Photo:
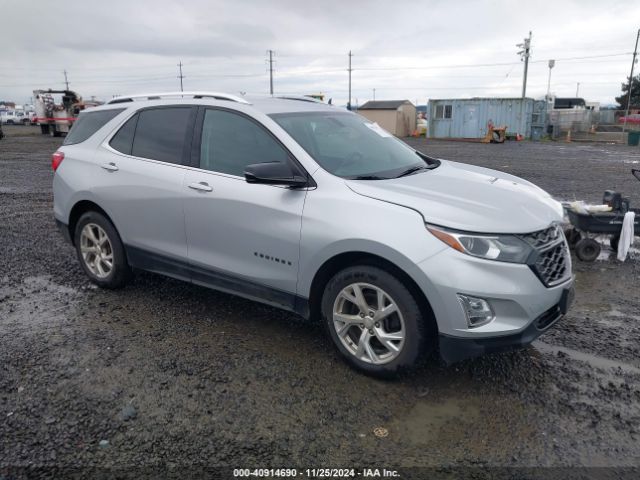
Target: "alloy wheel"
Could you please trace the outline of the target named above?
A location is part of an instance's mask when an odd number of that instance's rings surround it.
[[[404,319],[396,303],[389,294],[377,286],[366,283],[353,283],[342,289],[335,300],[333,308],[333,327],[342,344],[350,353],[363,362],[379,365],[388,363],[395,359],[400,353],[404,344],[406,332]]]
[[[114,259],[112,245],[104,229],[94,223],[88,223],[83,227],[80,237],[80,249],[82,257],[87,268],[98,278],[103,279],[109,276],[113,269],[113,263]]]

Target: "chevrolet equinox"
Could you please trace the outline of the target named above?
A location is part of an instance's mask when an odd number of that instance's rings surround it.
[[[430,157],[407,146],[376,124],[354,113],[302,97],[242,97],[222,93],[182,92],[119,97],[102,106],[83,111],[59,150],[52,156],[55,219],[64,236],[74,245],[83,270],[99,287],[116,288],[126,285],[134,269],[147,270],[255,300],[321,320],[338,350],[352,365],[368,373],[383,376],[409,368],[434,348],[447,363],[529,344],[565,314],[573,296],[571,260],[562,228],[563,207],[544,191],[529,182],[505,173]]]

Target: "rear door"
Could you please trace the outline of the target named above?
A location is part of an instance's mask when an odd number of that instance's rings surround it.
[[[201,108],[194,140],[195,168],[189,170],[184,177],[185,215],[189,258],[192,264],[194,282],[206,284],[289,308],[293,307],[297,278],[301,221],[306,191],[277,186],[247,183],[242,175],[248,164],[271,162],[292,162],[291,155],[277,139],[258,122],[240,113],[225,109]]]
[[[130,262],[134,266],[186,278],[187,247],[184,225],[183,202],[183,182],[197,108],[189,106],[169,106],[144,108],[128,119],[113,137],[99,149],[96,173],[98,179],[94,194],[112,217],[125,244]]]

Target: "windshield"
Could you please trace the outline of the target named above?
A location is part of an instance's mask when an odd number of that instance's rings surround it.
[[[326,170],[335,175],[345,178],[378,180],[398,177],[437,167],[439,162],[418,153],[374,123],[358,115],[346,112],[294,112],[269,115]]]

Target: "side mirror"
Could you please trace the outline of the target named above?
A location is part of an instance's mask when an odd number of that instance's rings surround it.
[[[293,188],[308,187],[308,182],[307,178],[300,175],[293,171],[290,165],[279,162],[269,162],[265,163],[259,163],[246,166],[244,173],[247,182],[251,183],[288,186]]]

